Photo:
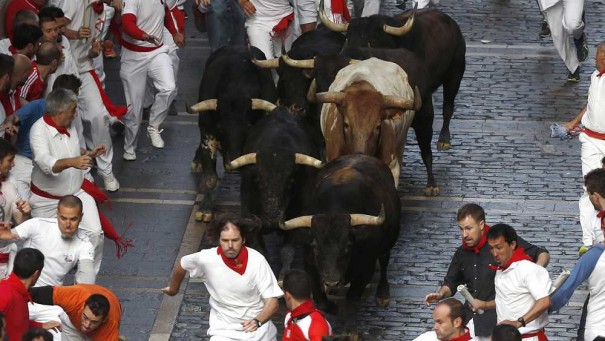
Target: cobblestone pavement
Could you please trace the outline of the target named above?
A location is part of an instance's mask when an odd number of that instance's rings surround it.
[[[392,253],[389,277],[392,287],[392,300],[388,309],[377,308],[373,302],[374,284],[367,291],[357,320],[364,340],[410,340],[431,327],[431,309],[422,305],[422,298],[437,287],[460,240],[455,222],[455,212],[463,203],[476,202],[486,207],[488,224],[503,222],[511,224],[528,240],[548,248],[551,253],[550,273],[553,278],[576,262],[581,233],[577,218],[577,200],[582,191],[578,140],[562,141],[548,137],[550,123],[566,121],[585,104],[589,76],[594,68],[592,45],[591,58],[583,65],[580,84],[567,84],[565,67],[554,51],[551,40],[538,38],[541,17],[535,1],[509,0],[441,0],[439,7],[459,23],[467,41],[467,68],[458,98],[451,128],[453,135],[452,149],[444,152],[434,150],[434,172],[441,189],[440,197],[427,198],[422,195],[427,178],[412,131],[408,139],[399,187],[403,212],[400,237]],[[134,221],[134,227],[128,232],[137,245],[123,260],[115,261],[113,245],[107,245],[100,281],[116,291],[124,307],[122,333],[132,340],[205,340],[209,309],[207,292],[201,282],[191,279],[176,299],[163,298],[158,289],[165,286],[174,261],[181,255],[208,245],[202,238],[205,226],[189,222],[194,199],[196,178],[188,172],[188,165],[199,139],[195,118],[182,113],[168,118],[164,134],[168,144],[164,150],[153,149],[146,138],[142,138],[139,159],[132,163],[120,162],[122,140],[116,139],[116,174],[124,186],[114,197],[114,208],[108,215],[122,227]],[[195,101],[203,62],[209,53],[205,36],[189,29],[187,48],[181,52],[182,61],[178,105],[182,111],[184,101]],[[584,287],[558,315],[552,315],[548,331],[550,340],[573,340],[576,332],[582,303],[586,294]],[[216,210],[239,210],[239,174],[224,175],[216,194]],[[605,20],[599,15],[604,1],[586,1],[587,34],[591,45],[603,40]],[[121,91],[116,62],[109,62],[108,89],[117,94]],[[384,0],[382,12],[396,13],[394,0]],[[437,113],[441,112],[441,93],[434,95]],[[434,127],[437,132],[442,122],[437,117]],[[281,326],[281,315],[273,320]]]

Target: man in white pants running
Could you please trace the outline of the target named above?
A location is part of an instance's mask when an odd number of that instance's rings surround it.
[[[128,110],[128,114],[123,118],[126,127],[123,159],[129,161],[136,160],[137,135],[142,119],[144,98],[149,78],[157,92],[151,110],[147,133],[154,148],[164,148],[164,142],[161,136],[160,125],[167,116],[169,105],[175,97],[175,78],[168,47],[163,42],[163,29],[165,24],[172,34],[175,44],[180,47],[185,46],[185,39],[183,33],[177,28],[185,26],[181,24],[174,25],[178,16],[172,17],[174,11],[179,11],[176,5],[176,0],[166,2],[161,0],[131,0],[125,3],[122,13],[122,19],[123,37],[120,75],[123,83]],[[165,20],[165,15],[170,15],[173,20]]]
[[[584,32],[583,12],[584,8],[584,0],[538,0],[539,5],[550,28],[551,35],[555,48],[567,67],[568,71],[567,80],[571,82],[578,82],[580,78],[580,63],[584,61],[588,55],[588,49]],[[571,43],[570,38],[573,38],[573,44]]]

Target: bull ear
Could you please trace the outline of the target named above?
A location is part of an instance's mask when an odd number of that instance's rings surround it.
[[[324,136],[326,148],[326,160],[329,161],[335,159],[344,154],[344,144],[345,140],[344,137],[343,118],[334,104],[324,104],[322,109],[321,118],[321,127],[323,136]]]

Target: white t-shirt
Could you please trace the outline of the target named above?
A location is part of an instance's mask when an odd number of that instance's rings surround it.
[[[552,283],[548,272],[545,268],[527,260],[512,263],[509,268],[503,271],[499,269],[496,273],[494,282],[495,284],[496,294],[495,298],[498,324],[504,320],[510,320],[515,321],[520,317],[527,313],[533,306],[537,300],[548,296]],[[544,328],[548,323],[548,315],[546,311],[536,319],[528,323],[526,327],[519,328],[520,333],[524,334],[537,331]]]
[[[138,28],[144,32],[157,38],[162,42],[163,40],[163,33],[165,13],[165,6],[161,0],[127,0],[121,15],[132,14],[137,17],[136,23]],[[135,39],[124,33],[123,35],[123,39],[132,44],[143,47],[155,47],[155,45],[148,42]]]
[[[19,195],[15,187],[12,183],[6,181],[2,181],[0,189],[0,221],[5,222],[9,222],[14,219],[13,214],[17,210],[15,202],[20,199]],[[7,254],[11,254],[11,258],[14,257],[17,248],[12,244],[5,245],[4,242],[0,247],[0,253]],[[9,259],[9,263],[0,263],[0,279],[7,277],[10,273],[11,266],[9,266],[11,259]]]
[[[281,297],[283,294],[271,269],[265,258],[255,250],[248,247],[248,263],[244,274],[240,275],[225,265],[216,247],[185,256],[181,260],[181,266],[191,274],[189,276],[202,278],[210,294],[209,302],[211,307],[209,323],[208,335],[218,335],[240,340],[255,338],[255,332],[249,333],[244,333],[241,323],[246,320],[255,318],[262,310],[264,306],[264,298]]]
[[[587,111],[582,119],[582,124],[591,130],[601,133],[605,133],[605,76],[597,77],[598,71],[594,71],[591,76],[591,81],[588,93]]]
[[[605,252],[603,252],[597,262],[588,280],[588,287],[590,291],[590,299],[587,308],[586,329],[593,329],[598,331],[601,335],[605,335],[605,326],[603,322],[605,319]]]
[[[52,168],[56,162],[60,159],[76,157],[80,155],[80,148],[77,132],[73,124],[68,130],[70,136],[58,133],[56,129],[50,126],[42,118],[34,123],[30,131],[30,144],[34,158],[33,159],[32,183],[42,190],[56,196],[72,195],[79,191],[82,185],[84,177],[84,171],[76,168],[68,168],[58,173],[53,173]]]
[[[75,60],[79,73],[87,72],[93,69],[92,62],[88,55],[90,49],[94,38],[99,39],[105,18],[104,10],[98,15],[91,7],[87,7],[88,1],[78,0],[63,0],[61,8],[64,11],[65,17],[71,21],[66,27],[77,32],[83,26],[87,26],[91,31],[91,37],[84,39],[76,39],[71,41],[72,54]]]
[[[293,8],[287,0],[251,0],[252,4],[255,6],[256,10],[255,14],[250,18],[255,18],[259,20],[280,20],[293,12]]]
[[[44,286],[49,285],[62,287],[65,275],[75,267],[82,260],[94,261],[94,247],[82,230],[78,230],[74,236],[70,239],[65,239],[61,237],[61,233],[56,218],[32,218],[14,228],[13,232],[18,235],[23,242],[23,247],[28,247],[40,250],[45,256],[44,266],[41,275],[35,286]]]

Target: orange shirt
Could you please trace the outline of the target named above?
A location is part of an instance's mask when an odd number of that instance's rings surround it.
[[[93,332],[85,335],[95,341],[117,341],[119,338],[119,326],[122,313],[122,309],[118,299],[110,290],[99,285],[87,284],[78,284],[78,285],[58,287],[53,287],[53,303],[61,307],[68,315],[75,328],[79,329],[81,325],[82,315],[85,302],[92,294],[100,294],[104,296],[109,300],[110,308],[106,322],[102,324]]]

